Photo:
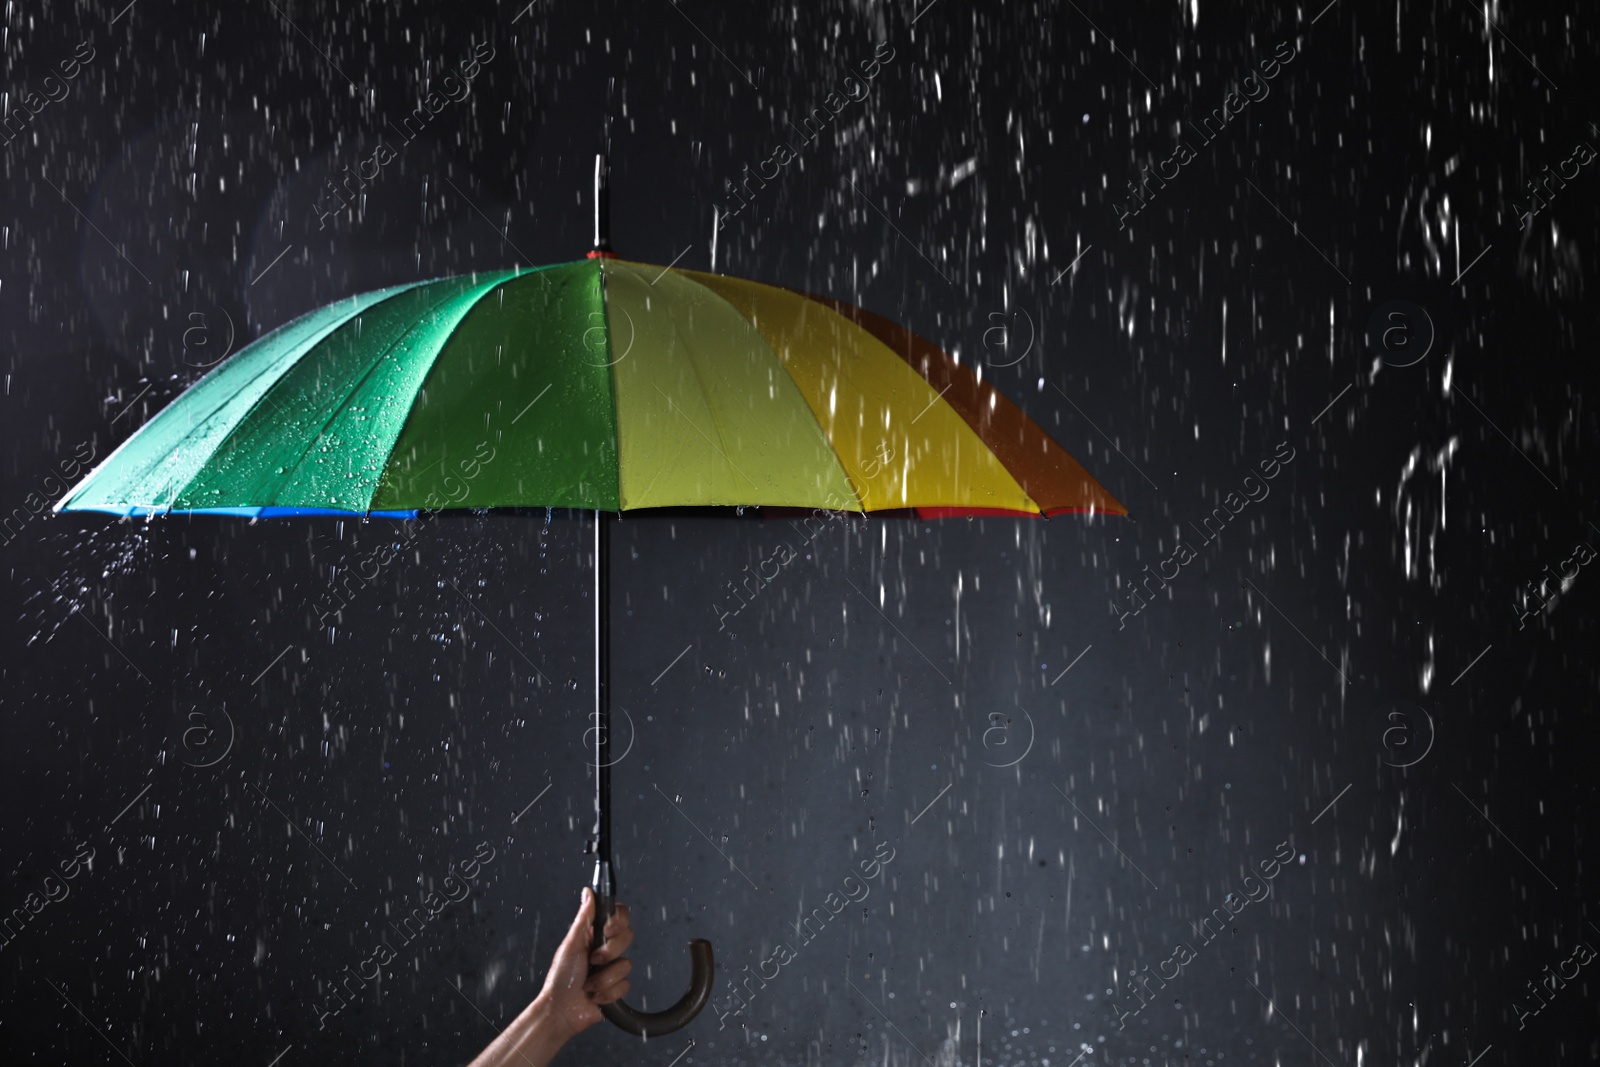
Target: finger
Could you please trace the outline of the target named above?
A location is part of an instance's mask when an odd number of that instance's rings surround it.
[[[593,993],[605,991],[619,982],[626,980],[632,969],[632,961],[624,959],[616,962],[593,974],[585,981],[584,988],[585,993]]]
[[[597,993],[592,996],[592,1004],[601,1005],[613,1003],[620,1000],[626,996],[629,990],[629,983],[625,980],[616,986],[612,987],[601,993]]]
[[[582,891],[582,898],[579,910],[561,946],[562,951],[570,949],[580,953],[585,952],[591,940],[593,918],[595,903],[592,892],[586,886]]]
[[[631,922],[629,909],[626,905],[614,902],[612,915],[607,919],[604,928],[604,936],[607,941],[626,936],[631,941]],[[619,951],[611,954],[612,957],[620,955]]]
[[[633,940],[633,934],[631,929],[624,927],[621,931],[608,936],[606,943],[600,948],[593,951],[589,958],[591,964],[597,966],[620,958],[625,955]]]
[[[580,891],[580,907],[578,915],[574,919],[573,928],[575,929],[585,920],[592,921],[595,904],[595,897],[593,891],[588,887],[583,887]]]
[[[621,958],[626,954],[631,945],[633,938],[631,931],[624,931],[621,935],[608,939],[604,946],[593,951],[589,957],[590,964],[597,967]]]
[[[586,999],[572,1009],[576,1014],[576,1018],[572,1019],[574,1033],[580,1032],[601,1021],[603,1016],[595,1002]]]

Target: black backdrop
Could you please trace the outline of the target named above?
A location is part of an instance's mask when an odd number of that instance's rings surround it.
[[[1080,4],[508,5],[39,4],[6,7],[0,270],[4,767],[1,1044],[7,1062],[464,1062],[533,995],[587,878],[590,559],[583,516],[444,516],[409,532],[388,521],[114,520],[42,514],[86,457],[100,458],[230,350],[322,302],[406,280],[583,254],[593,153],[610,145],[616,246],[630,258],[738,274],[846,298],[909,324],[994,379],[1130,507],[1128,520],[829,523],[740,615],[718,624],[725,583],[801,534],[784,522],[629,516],[614,543],[614,678],[630,750],[616,768],[621,888],[637,914],[635,1001],[660,1006],[681,991],[686,937],[712,937],[725,978],[757,973],[783,941],[795,954],[735,1012],[726,984],[692,1028],[644,1047],[603,1025],[577,1039],[572,1062],[861,1064],[1575,1063],[1600,1052],[1590,966],[1595,678],[1587,464],[1596,426],[1580,395],[1594,341],[1595,170],[1573,146],[1600,143],[1585,111],[1597,16],[1581,6]],[[792,930],[874,852],[893,851],[867,895],[802,944]],[[318,600],[385,542],[406,546],[326,627]],[[712,237],[732,181],[788,143],[795,155]],[[809,140],[799,124],[886,45],[893,58]],[[403,935],[404,914],[466,867],[467,896]],[[387,939],[398,952],[336,1012],[327,997]],[[1201,525],[1231,494],[1237,513],[1214,539]],[[1268,883],[1242,881],[1280,850],[1293,856]],[[1276,454],[1275,479],[1244,481]]]

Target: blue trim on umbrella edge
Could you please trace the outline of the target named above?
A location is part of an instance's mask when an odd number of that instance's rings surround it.
[[[253,518],[270,518],[306,516],[370,517],[400,519],[413,519],[418,518],[419,510],[388,510],[360,511],[325,508],[302,508],[278,506],[246,507],[187,508],[181,509],[135,505],[118,506],[98,506],[66,507],[62,511],[90,511],[106,513],[128,518],[158,515],[189,515],[206,514]]]

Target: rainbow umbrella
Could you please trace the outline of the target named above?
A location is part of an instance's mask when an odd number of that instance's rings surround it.
[[[597,939],[616,892],[611,871],[607,607],[609,515],[626,510],[716,506],[805,508],[932,517],[1127,512],[1085,469],[980,375],[911,331],[863,309],[818,295],[717,275],[623,261],[608,250],[604,160],[597,167],[596,248],[585,261],[442,278],[357,295],[311,312],[250,344],[210,372],[124,442],[56,505],[56,511],[103,511],[125,516],[204,512],[248,517],[355,514],[409,519],[432,510],[544,507],[595,511],[596,820],[592,841]],[[666,1012],[641,1013],[620,1002],[605,1007],[610,1021],[642,1037],[671,1032],[691,1020],[708,1000],[715,966],[708,941],[691,941],[691,991]]]

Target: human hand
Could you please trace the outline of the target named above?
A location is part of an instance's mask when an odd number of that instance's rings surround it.
[[[604,1018],[599,1006],[621,999],[628,991],[631,962],[621,958],[633,940],[627,906],[618,903],[605,927],[606,943],[601,949],[591,951],[595,899],[590,889],[584,888],[579,913],[556,952],[542,989],[525,1010],[473,1061],[470,1067],[545,1067],[570,1038]],[[591,966],[600,968],[590,975]]]
[[[606,942],[602,948],[591,950],[596,901],[591,889],[582,890],[582,903],[570,929],[556,952],[538,1000],[543,1000],[564,1041],[603,1019],[600,1006],[622,999],[629,990],[628,976],[632,968],[631,961],[622,958],[633,940],[627,905],[617,904],[605,927]],[[591,974],[591,967],[600,968]]]

